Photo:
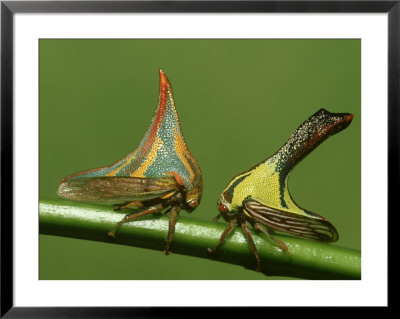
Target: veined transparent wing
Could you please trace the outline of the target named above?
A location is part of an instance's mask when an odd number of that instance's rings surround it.
[[[299,214],[292,213],[267,206],[253,199],[245,200],[244,209],[248,215],[256,221],[267,227],[267,228],[292,234],[293,235],[328,242],[333,242],[338,240],[338,233],[334,226],[328,221],[322,217],[314,213],[309,217]]]
[[[58,196],[77,201],[96,202],[113,204],[116,203],[132,201],[144,201],[158,198],[179,190],[178,189],[175,178],[171,176],[156,178],[146,178],[128,177],[113,176],[109,177],[74,178],[71,178],[61,183],[58,188]]]

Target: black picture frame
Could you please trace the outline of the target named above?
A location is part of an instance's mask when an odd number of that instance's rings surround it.
[[[55,317],[98,318],[165,317],[177,318],[194,312],[187,308],[173,308],[89,307],[15,307],[13,301],[13,168],[13,28],[13,21],[15,13],[111,13],[134,12],[186,13],[215,12],[243,12],[252,13],[259,12],[282,13],[388,13],[388,19],[388,171],[388,205],[389,213],[395,209],[394,199],[396,198],[399,181],[399,108],[400,96],[399,92],[400,80],[400,1],[370,1],[366,0],[354,1],[282,1],[273,1],[1,1],[1,282],[1,317],[12,318],[51,318]],[[227,316],[226,309],[218,309]],[[196,315],[200,315],[203,311],[196,311]],[[387,304],[390,305],[390,297]],[[214,310],[213,314],[218,315]]]

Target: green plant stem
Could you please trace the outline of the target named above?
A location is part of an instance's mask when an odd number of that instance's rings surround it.
[[[107,234],[128,211],[115,212],[112,207],[89,205],[74,202],[54,201],[44,201],[40,202],[40,222],[39,229],[41,234],[53,235],[147,248],[163,251],[168,230],[168,215],[147,215],[129,223],[123,224],[118,231],[116,239],[110,238]],[[304,239],[281,235],[274,236],[285,242],[292,254],[291,256],[281,250],[263,234],[252,231],[253,237],[262,262],[262,272],[268,275],[287,276],[308,279],[361,279],[361,253],[357,251],[328,244]],[[239,265],[254,270],[256,265],[255,260],[239,227],[230,236],[215,255],[209,254],[207,248],[215,248],[218,241],[227,224],[223,222],[202,221],[192,217],[180,216],[176,225],[172,248],[172,253],[190,255]]]

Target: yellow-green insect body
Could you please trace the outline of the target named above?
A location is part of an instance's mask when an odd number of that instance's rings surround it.
[[[304,211],[295,204],[290,195],[287,186],[287,178],[284,179],[283,196],[287,207],[282,207],[280,197],[276,194],[280,194],[281,184],[281,177],[280,173],[276,171],[275,165],[269,160],[261,164],[251,170],[237,176],[229,183],[225,191],[230,193],[232,197],[231,203],[225,202],[225,205],[231,209],[229,210],[238,210],[249,195],[250,193],[252,198],[272,207],[280,207],[284,210],[301,214],[305,214]]]
[[[216,248],[209,252],[215,252],[222,244],[226,236],[234,229],[236,225],[240,225],[247,238],[252,251],[257,260],[257,270],[260,271],[261,263],[247,224],[251,224],[256,229],[266,234],[284,250],[290,253],[286,245],[281,241],[273,237],[269,231],[279,231],[306,238],[329,242],[335,242],[338,238],[338,234],[334,226],[323,217],[298,206],[291,197],[288,187],[288,176],[295,165],[326,139],[346,128],[352,120],[353,115],[346,113],[331,113],[322,108],[300,125],[278,152],[252,168],[234,177],[228,184],[219,198],[218,205],[221,214],[216,217],[222,216],[230,224],[221,236]]]

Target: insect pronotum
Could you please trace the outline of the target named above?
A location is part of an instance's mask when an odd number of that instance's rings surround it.
[[[61,180],[58,189],[58,195],[64,198],[77,201],[104,203],[114,205],[116,210],[124,209],[132,207],[142,209],[138,212],[129,213],[108,233],[110,237],[115,237],[118,229],[122,224],[151,213],[157,213],[169,208],[169,228],[164,253],[169,254],[179,210],[184,209],[191,213],[199,204],[202,192],[202,174],[199,166],[187,147],[183,136],[175,106],[171,85],[164,72],[159,70],[160,85],[158,105],[150,125],[143,138],[135,150],[110,166],[88,170],[71,175]]]

